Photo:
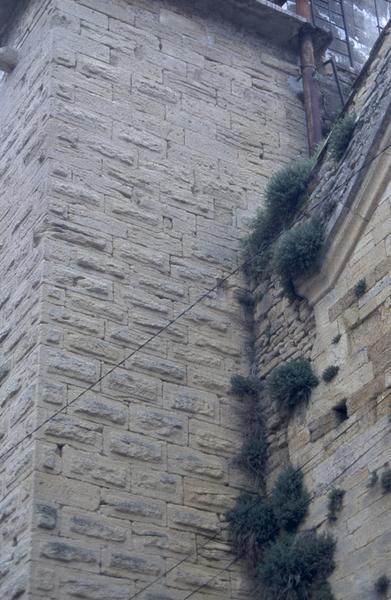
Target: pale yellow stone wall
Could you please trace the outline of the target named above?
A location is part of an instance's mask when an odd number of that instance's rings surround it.
[[[391,461],[391,189],[390,183],[391,154],[389,150],[374,162],[345,219],[340,231],[326,251],[322,268],[317,276],[302,283],[308,300],[291,303],[284,298],[276,280],[263,283],[257,288],[265,293],[255,312],[256,345],[255,360],[260,375],[264,377],[276,366],[289,359],[303,355],[312,361],[313,367],[321,381],[319,386],[313,390],[309,404],[298,407],[289,418],[265,397],[262,401],[269,442],[269,456],[267,482],[269,490],[279,471],[290,462],[303,469],[306,485],[312,498],[308,517],[302,527],[330,532],[337,539],[336,568],[331,580],[336,600],[367,600],[375,597],[374,584],[379,575],[390,574],[391,554],[391,493],[384,494],[380,481],[382,472]],[[327,518],[328,493],[335,487],[345,490],[343,509],[335,523],[329,524]],[[322,372],[332,364],[341,369],[335,379],[327,384],[321,380]],[[353,288],[364,277],[367,287],[365,294],[357,299]],[[346,402],[347,419],[340,423],[335,408]],[[369,487],[370,478],[375,471],[380,479],[373,487]],[[378,145],[384,149],[390,142],[387,135]],[[340,273],[340,263],[335,256],[347,258]],[[341,336],[338,343],[333,343],[335,336]]]
[[[29,131],[12,94],[25,98],[24,77],[38,88],[30,106],[46,109],[40,94],[40,55],[48,63],[44,81],[49,101],[40,129],[30,131],[32,151],[19,157],[36,177],[41,163],[46,169],[39,179],[43,192],[42,205],[31,192],[23,195],[17,175],[9,178],[9,187],[20,191],[25,213],[2,212],[2,225],[9,227],[7,254],[39,273],[33,288],[36,305],[27,314],[28,331],[13,332],[14,348],[22,347],[26,338],[36,340],[37,377],[30,411],[36,425],[62,411],[24,445],[32,457],[34,473],[32,496],[25,496],[27,508],[8,509],[9,489],[2,488],[2,541],[17,518],[23,516],[33,539],[26,546],[33,573],[8,595],[9,581],[20,572],[13,566],[0,572],[3,597],[42,600],[130,600],[136,593],[139,600],[181,600],[203,583],[202,598],[247,598],[244,572],[240,564],[220,573],[233,558],[223,514],[246,483],[232,462],[242,438],[235,400],[228,394],[231,374],[249,371],[248,330],[233,291],[244,282],[240,275],[227,282],[130,360],[125,357],[240,263],[239,240],[245,229],[245,219],[253,215],[267,178],[282,164],[307,151],[303,106],[290,86],[300,75],[295,51],[280,48],[254,34],[244,33],[222,15],[197,14],[191,3],[136,0],[52,0],[47,4],[32,0],[20,26],[21,33],[36,31],[33,10],[40,9],[47,18],[36,42],[37,57],[31,66],[19,42],[20,64],[1,84],[0,96],[7,99],[7,122],[20,131],[21,144],[3,147],[12,163]],[[10,279],[9,290],[17,319],[19,291]],[[16,394],[4,407],[5,422],[19,401]],[[28,229],[29,205],[43,210]],[[10,427],[2,444],[14,444],[16,429]],[[38,132],[48,141],[45,153],[39,152]],[[3,377],[1,393],[7,392],[12,373]],[[21,410],[20,435],[29,428]],[[6,560],[12,540],[0,548]],[[93,390],[87,388],[103,377]]]
[[[386,33],[371,64],[360,81],[350,103],[357,112],[358,123],[351,146],[339,164],[323,152],[320,176],[307,210],[316,210],[316,204],[334,199],[337,204],[330,218],[320,273],[296,283],[298,291],[307,299],[291,303],[285,298],[275,278],[260,283],[256,291],[264,294],[255,311],[255,362],[259,376],[266,377],[274,367],[291,358],[303,355],[312,361],[314,370],[321,380],[307,405],[301,405],[288,417],[264,397],[263,402],[270,447],[267,480],[268,490],[279,471],[289,462],[302,468],[311,498],[309,514],[302,528],[330,532],[337,540],[336,569],[330,580],[336,600],[367,600],[376,598],[374,583],[382,574],[391,577],[391,493],[384,493],[380,481],[382,474],[391,461],[391,168],[389,109],[389,63],[391,52],[390,33]],[[333,487],[345,490],[343,508],[334,524],[328,523],[328,496]],[[323,371],[331,364],[340,367],[336,378],[326,384],[321,378]],[[356,297],[355,286],[363,278],[367,288],[362,296]],[[335,409],[346,404],[346,418],[342,422]],[[370,485],[374,472],[379,480]],[[368,136],[374,134],[373,148]],[[375,136],[375,125],[380,128]]]
[[[380,190],[373,213],[354,247],[350,257],[330,292],[315,303],[316,339],[312,353],[315,369],[320,375],[329,364],[341,367],[337,377],[327,384],[322,381],[313,393],[308,407],[302,415],[292,420],[288,428],[288,446],[291,460],[303,468],[308,488],[317,496],[312,504],[306,527],[320,527],[334,534],[337,540],[336,569],[332,579],[336,599],[357,600],[375,598],[374,583],[379,576],[390,573],[391,533],[391,493],[384,494],[380,482],[368,487],[372,472],[377,472],[379,479],[385,467],[391,460],[391,208],[391,185],[384,192]],[[327,524],[327,496],[332,486],[346,490],[343,509],[334,525]],[[333,409],[345,401],[348,418],[340,424]],[[363,278],[367,281],[367,291],[362,297],[356,298],[354,286]],[[381,186],[384,179],[375,169],[371,187],[365,191],[369,196],[371,188]],[[387,169],[389,182],[391,153],[382,158]],[[342,336],[336,345],[332,341],[337,334]]]

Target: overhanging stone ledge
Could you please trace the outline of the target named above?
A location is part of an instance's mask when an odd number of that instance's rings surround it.
[[[267,0],[199,0],[198,7],[202,10],[212,11],[222,15],[242,28],[255,33],[271,41],[276,45],[287,48],[293,48],[298,51],[298,35],[301,29],[307,22],[304,18],[283,9],[279,6]],[[0,45],[4,45],[7,37],[7,32],[12,26],[13,22],[17,17],[27,6],[30,0],[0,0]],[[318,27],[312,27],[316,54],[322,53],[331,42],[332,37],[330,33]],[[189,3],[191,0],[183,0],[184,4]]]

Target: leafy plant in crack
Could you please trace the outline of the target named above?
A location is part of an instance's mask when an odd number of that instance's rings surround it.
[[[322,374],[322,378],[325,383],[328,383],[332,381],[337,375],[340,369],[340,367],[336,365],[330,365],[324,370]]]
[[[250,437],[244,444],[238,457],[238,462],[244,470],[252,474],[258,480],[263,474],[267,460],[268,452],[268,447],[266,435],[264,433],[260,433],[255,437]]]
[[[278,366],[270,373],[266,381],[267,390],[272,400],[277,401],[280,406],[288,409],[292,409],[302,401],[308,399],[312,389],[318,385],[319,381],[313,372],[310,363],[307,359],[300,357]]]
[[[310,498],[308,493],[304,486],[302,472],[290,465],[279,474],[271,494],[271,504],[279,527],[283,530],[290,532],[295,531],[304,518],[307,512]]]
[[[243,494],[238,497],[235,507],[227,513],[227,518],[233,540],[235,551],[238,556],[246,556],[250,563],[254,565],[262,552],[264,545],[268,543],[274,539],[278,531],[276,522],[273,511],[269,503],[259,497],[252,496],[247,494]]]
[[[334,159],[338,161],[342,158],[353,136],[356,124],[356,116],[353,114],[348,114],[338,120],[334,125],[330,135],[328,144],[329,146],[330,152]]]
[[[378,595],[386,595],[390,587],[390,579],[385,575],[381,575],[376,581],[374,586],[375,590]]]
[[[381,475],[380,480],[383,490],[384,493],[388,493],[391,492],[391,468],[387,467],[383,472]]]
[[[247,396],[254,396],[258,394],[262,387],[261,381],[258,377],[254,376],[250,376],[246,377],[239,375],[233,375],[231,378],[231,392],[236,395],[240,397]]]
[[[344,496],[346,491],[338,488],[333,488],[330,492],[328,496],[328,519],[330,522],[334,522],[338,519],[338,514],[342,509]]]
[[[266,596],[267,600],[304,600],[312,597],[313,593],[323,588],[323,598],[325,593],[327,577],[331,574],[335,566],[333,558],[335,547],[335,542],[331,536],[324,534],[319,535],[313,532],[307,532],[296,536],[288,535],[282,536],[270,545],[258,567],[258,577]]]
[[[365,294],[367,287],[366,281],[364,277],[357,282],[357,283],[354,288],[354,293],[357,299],[361,297]]]
[[[310,276],[318,270],[321,249],[323,244],[324,234],[324,225],[318,218],[312,218],[305,222],[297,225],[284,233],[275,245],[272,262],[272,267],[280,279],[282,286],[288,297],[293,297],[294,293],[294,280],[302,276]]]
[[[242,289],[238,289],[236,292],[235,296],[238,302],[243,306],[248,309],[252,309],[254,307],[256,300],[252,293],[247,290]]]
[[[282,168],[271,177],[264,194],[264,207],[260,208],[255,217],[250,223],[250,233],[242,242],[245,255],[249,261],[245,269],[248,274],[255,276],[269,272],[273,242],[283,229],[290,224],[297,209],[305,197],[313,162],[309,160],[298,160]]]

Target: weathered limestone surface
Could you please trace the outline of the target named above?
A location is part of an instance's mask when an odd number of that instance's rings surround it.
[[[15,71],[1,81],[1,263],[1,452],[59,409],[65,409],[1,462],[1,548],[0,597],[34,600],[127,600],[138,591],[140,600],[179,599],[202,584],[203,598],[247,598],[245,576],[239,565],[220,575],[218,570],[233,559],[223,515],[245,482],[231,462],[240,442],[236,404],[228,392],[230,375],[248,369],[246,325],[233,293],[242,282],[239,276],[229,281],[132,358],[127,356],[239,263],[239,242],[248,216],[252,216],[267,178],[278,166],[304,152],[306,136],[303,109],[288,83],[299,75],[296,55],[252,34],[237,30],[223,15],[203,16],[180,2],[133,0],[33,0],[8,39],[21,57]],[[144,591],[140,591],[186,557],[185,562]]]
[[[374,584],[378,577],[389,572],[391,545],[391,494],[383,494],[380,482],[369,485],[373,472],[380,477],[391,456],[391,311],[391,189],[390,185],[391,155],[389,148],[364,169],[364,164],[391,144],[389,121],[391,79],[389,75],[391,40],[389,30],[361,79],[351,102],[359,119],[354,137],[340,166],[325,156],[320,166],[320,180],[307,210],[314,210],[320,202],[337,201],[334,215],[330,220],[321,273],[299,284],[299,293],[305,293],[308,300],[290,304],[283,297],[276,281],[264,282],[260,288],[265,294],[255,311],[256,327],[255,358],[258,371],[263,377],[278,363],[301,354],[311,359],[319,377],[330,364],[340,367],[336,378],[327,384],[323,382],[313,391],[309,405],[299,407],[289,420],[281,416],[274,405],[265,405],[265,411],[271,450],[268,482],[270,486],[280,468],[289,461],[303,469],[307,486],[313,497],[308,518],[303,527],[329,531],[337,538],[336,569],[330,581],[337,600],[362,600],[375,597]],[[343,509],[334,525],[327,522],[328,493],[334,487],[345,490]],[[362,277],[366,282],[366,291],[359,299],[353,289]],[[346,419],[337,409],[346,405]]]
[[[21,442],[27,431],[31,432],[36,422],[36,406],[39,381],[40,305],[42,250],[33,243],[33,235],[48,210],[45,186],[48,171],[47,140],[47,126],[50,110],[50,88],[48,74],[51,46],[47,43],[52,12],[47,2],[33,3],[20,29],[14,31],[9,45],[20,48],[20,63],[11,75],[2,74],[1,90],[0,143],[0,224],[0,271],[1,275],[0,306],[0,469],[1,474],[0,503],[1,542],[0,547],[0,597],[9,599],[25,596],[29,579],[29,560],[31,556],[31,531],[33,504],[33,470],[36,459],[31,441]],[[42,518],[48,523],[52,516],[46,512]],[[20,442],[16,449],[11,448]]]

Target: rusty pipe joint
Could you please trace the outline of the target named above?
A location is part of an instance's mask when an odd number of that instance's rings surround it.
[[[0,47],[0,70],[7,73],[11,73],[15,68],[18,62],[18,55],[17,51],[12,48],[8,47]]]

